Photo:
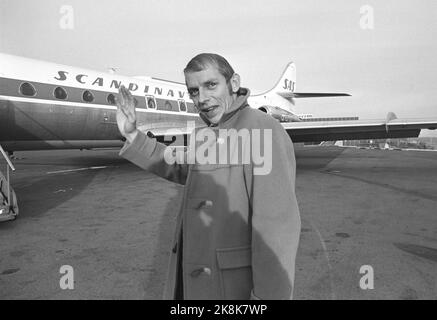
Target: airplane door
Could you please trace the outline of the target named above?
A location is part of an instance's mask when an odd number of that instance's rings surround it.
[[[102,111],[100,110],[98,118],[97,135],[97,139],[110,140],[116,140],[120,139],[120,134],[118,130],[116,119],[116,114],[115,110],[106,110]]]

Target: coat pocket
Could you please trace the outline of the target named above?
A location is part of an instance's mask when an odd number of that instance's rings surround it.
[[[216,253],[221,284],[222,295],[223,299],[246,300],[250,298],[251,291],[253,287],[251,261],[251,249],[248,245],[243,247],[239,247],[216,249]]]

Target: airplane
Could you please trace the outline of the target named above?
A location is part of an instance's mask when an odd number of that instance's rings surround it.
[[[193,121],[200,126],[205,126],[187,92],[185,84],[152,77],[130,77],[47,62],[8,54],[0,53],[0,150],[5,157],[15,151],[57,149],[85,149],[115,147],[121,147],[125,142],[117,127],[115,97],[121,85],[129,89],[135,98],[138,130],[152,133],[158,140],[171,133],[189,135],[191,132],[185,132],[187,121]],[[324,97],[349,96],[345,93],[305,93],[296,91],[296,68],[294,63],[290,62],[273,88],[263,93],[250,96],[248,100],[250,106],[268,114],[279,121],[291,137],[293,142],[308,142],[337,140],[417,137],[422,129],[436,129],[437,119],[420,121],[404,119],[397,119],[395,113],[389,113],[385,119],[377,120],[361,120],[357,117],[313,118],[312,114],[297,114],[295,108],[295,99]],[[18,212],[15,195],[9,187],[9,170],[6,178],[0,174],[0,217],[9,208]],[[7,170],[11,168],[10,158],[8,162]],[[10,204],[5,208],[1,202]]]

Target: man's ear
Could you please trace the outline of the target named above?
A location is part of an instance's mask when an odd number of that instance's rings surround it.
[[[235,73],[234,73],[230,80],[231,85],[233,94],[234,93],[237,93],[240,88],[240,78],[239,74]]]

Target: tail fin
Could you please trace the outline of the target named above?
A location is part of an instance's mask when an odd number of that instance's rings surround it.
[[[271,91],[278,94],[283,93],[292,93],[295,91],[296,85],[296,68],[294,62],[289,62],[291,63],[288,63],[281,77],[275,86]]]
[[[323,97],[346,96],[350,96],[350,94],[344,93],[302,93],[296,92],[296,68],[294,62],[291,62],[287,64],[286,68],[277,84],[275,86],[269,93],[275,93],[280,96],[286,99],[294,104],[294,98],[306,98]]]
[[[279,80],[276,84],[267,94],[276,94],[286,99],[294,105],[294,93],[296,86],[296,68],[294,62],[289,62],[286,67],[282,75]]]

